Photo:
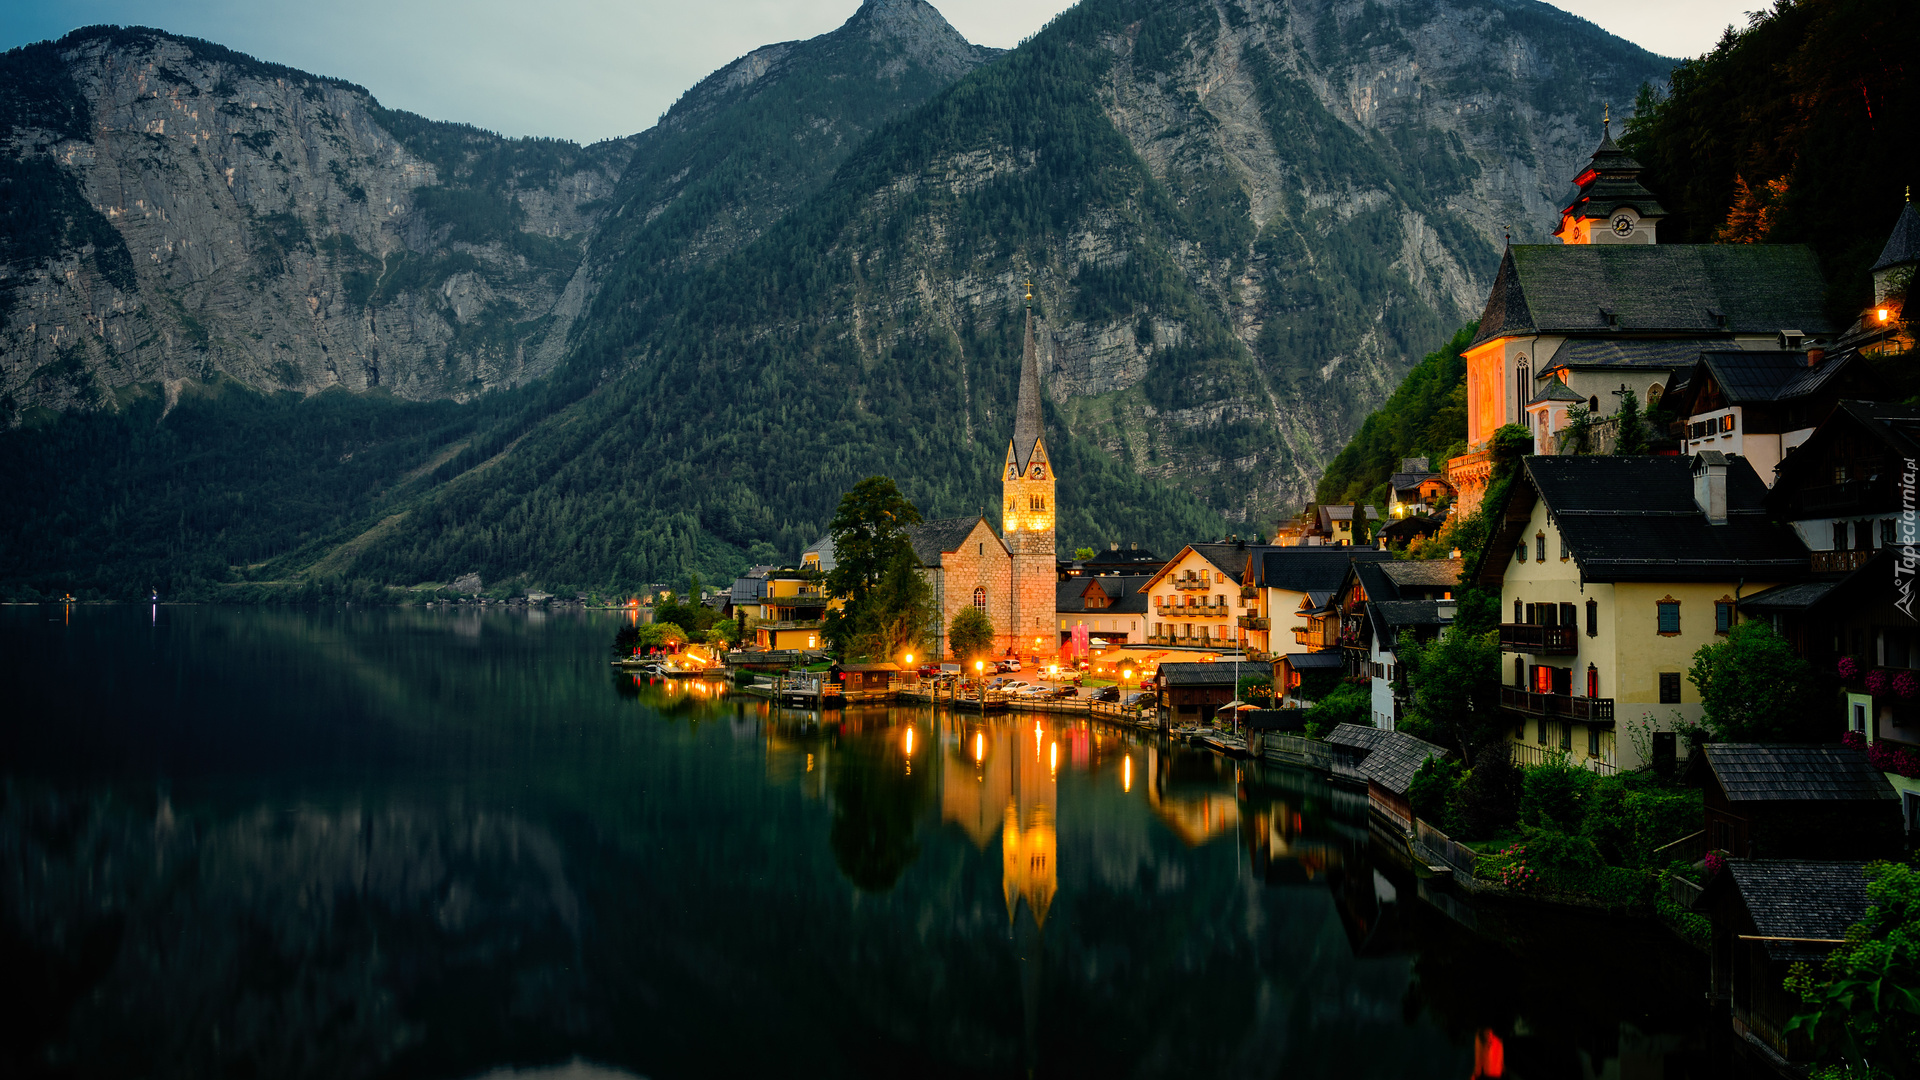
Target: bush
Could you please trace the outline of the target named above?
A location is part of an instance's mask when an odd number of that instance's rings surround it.
[[[1409,787],[1409,799],[1416,817],[1450,834],[1457,828],[1452,812],[1451,805],[1456,788],[1460,785],[1465,772],[1464,763],[1454,758],[1443,759],[1429,758],[1417,772]]]
[[[1476,757],[1474,766],[1466,773],[1449,803],[1450,821],[1462,835],[1482,839],[1498,836],[1510,829],[1517,818],[1521,789],[1521,773],[1506,755],[1487,752],[1483,749]]]
[[[1585,820],[1587,801],[1596,779],[1596,774],[1562,760],[1552,763],[1525,769],[1519,808],[1522,822],[1533,827],[1549,828],[1568,833],[1578,832]]]
[[[1344,722],[1371,727],[1371,691],[1369,685],[1357,683],[1343,683],[1322,698],[1306,713],[1304,719],[1308,736],[1317,739],[1322,738],[1335,727]]]

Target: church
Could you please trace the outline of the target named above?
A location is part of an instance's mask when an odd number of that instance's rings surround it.
[[[994,628],[993,657],[1054,652],[1056,636],[1050,628],[1054,612],[1057,572],[1055,537],[1055,479],[1044,439],[1041,399],[1041,376],[1029,285],[1023,352],[1013,430],[1000,471],[1003,490],[1001,533],[996,534],[984,516],[927,521],[908,532],[921,571],[932,588],[936,617],[926,637],[941,661],[954,661],[947,638],[952,619],[968,604],[986,613]]]

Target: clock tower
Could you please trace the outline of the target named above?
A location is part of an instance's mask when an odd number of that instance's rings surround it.
[[[1022,655],[1057,652],[1059,636],[1052,630],[1057,572],[1055,537],[1055,476],[1044,442],[1041,403],[1041,380],[1035,338],[1031,287],[1029,283],[1023,353],[1013,431],[1002,468],[1003,494],[1003,537],[1011,558],[1011,600],[1009,647]]]
[[[1644,167],[1614,143],[1610,135],[1610,107],[1603,117],[1603,139],[1587,167],[1574,179],[1579,194],[1563,211],[1561,224],[1554,234],[1566,244],[1655,244],[1657,224],[1665,212],[1638,178]]]

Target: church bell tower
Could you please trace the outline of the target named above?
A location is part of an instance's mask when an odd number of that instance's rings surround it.
[[[1032,285],[1028,283],[1024,346],[1013,432],[1003,468],[1003,537],[1012,558],[1010,646],[1021,655],[1057,652],[1058,636],[1052,629],[1057,571],[1055,536],[1055,479],[1043,436],[1040,371],[1035,342]]]

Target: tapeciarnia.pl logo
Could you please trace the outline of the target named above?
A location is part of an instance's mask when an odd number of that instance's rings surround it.
[[[1920,466],[1915,459],[1909,458],[1904,460],[1904,468],[1900,478],[1902,497],[1902,506],[1899,522],[1900,557],[1894,562],[1896,606],[1911,619],[1916,619],[1914,608],[1914,583],[1917,563],[1920,559],[1916,552],[1916,533],[1920,531],[1920,525],[1916,513],[1916,478],[1920,476]]]

